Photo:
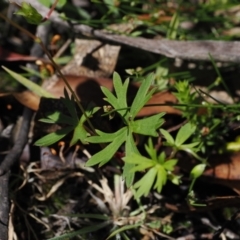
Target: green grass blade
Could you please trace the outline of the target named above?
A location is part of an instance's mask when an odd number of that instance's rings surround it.
[[[109,221],[104,222],[99,224],[92,224],[92,226],[85,227],[80,230],[76,231],[61,235],[61,236],[48,239],[49,240],[63,240],[70,239],[78,235],[87,234],[87,233],[91,233],[98,230],[103,228],[107,226],[112,222]]]
[[[7,68],[3,66],[1,67],[7,72],[15,79],[27,88],[38,95],[38,96],[48,98],[54,98],[54,96],[40,86],[17,73],[14,72]]]
[[[140,226],[141,226],[142,223],[139,223],[137,224],[124,226],[116,230],[110,234],[106,240],[110,239],[111,238],[117,234],[128,230],[136,228]]]

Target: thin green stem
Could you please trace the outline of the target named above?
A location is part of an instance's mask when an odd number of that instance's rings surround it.
[[[196,178],[194,178],[191,183],[188,191],[190,194],[196,181]]]
[[[41,39],[38,37],[34,35],[27,30],[23,28],[19,25],[13,21],[6,17],[1,13],[0,12],[0,17],[2,18],[18,29],[23,32],[35,41],[35,42],[39,43],[45,53],[48,57],[55,68],[60,77],[62,78],[66,86],[73,96],[75,100],[83,115],[85,116],[86,120],[94,134],[96,134],[97,135],[95,130],[84,109],[80,101],[68,82],[65,77],[61,72],[58,66],[53,59],[51,55],[44,45]]]
[[[62,78],[66,86],[73,96],[76,102],[82,113],[85,117],[90,127],[93,132],[93,133],[97,135],[95,130],[85,111],[76,94],[72,89],[70,85],[65,77],[60,70],[58,66],[53,59],[51,55],[42,42],[40,38],[39,39],[39,43],[43,50],[47,55],[51,62],[55,68],[60,77]]]
[[[219,108],[231,110],[231,109],[240,108],[240,104],[224,105],[226,104],[214,104],[205,106],[201,104],[187,104],[169,103],[164,103],[160,104],[161,103],[157,104],[147,104],[143,107],[149,107],[164,106],[181,107],[198,108],[202,107],[209,108]],[[102,114],[102,116],[106,116],[118,111],[124,110],[128,110],[132,107],[128,107],[124,108],[114,109],[106,113]]]

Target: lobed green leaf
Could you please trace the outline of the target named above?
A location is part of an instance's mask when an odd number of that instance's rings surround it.
[[[43,18],[41,14],[39,14],[37,10],[28,3],[27,2],[23,2],[22,1],[21,6],[17,12],[14,14],[21,15],[25,18],[28,23],[35,24],[37,25],[40,24]]]
[[[78,124],[75,128],[74,127],[73,136],[70,142],[70,146],[72,146],[78,142],[79,139],[82,143],[82,144],[86,144],[89,142],[87,141],[86,140],[89,134],[85,129],[83,124],[80,120]]]
[[[156,131],[164,122],[164,120],[162,118],[163,115],[165,115],[165,113],[160,113],[146,118],[134,121],[133,121],[129,123],[132,130],[132,132],[144,135],[157,137],[158,135],[157,131]]]
[[[195,131],[196,130],[196,126],[188,122],[188,124],[187,122],[184,126],[183,125],[180,129],[177,134],[175,142],[175,145],[178,147],[182,145]]]
[[[167,142],[170,146],[174,146],[175,144],[175,142],[173,138],[169,133],[170,132],[165,131],[167,130],[161,129],[160,130],[161,134],[164,136]]]
[[[49,113],[44,114],[47,116],[45,117],[47,118],[39,119],[39,121],[47,123],[53,123],[64,124],[73,125],[73,127],[75,123],[72,118],[58,111],[56,111],[52,113],[47,114]]]
[[[118,73],[114,72],[113,77],[113,83],[117,98],[118,102],[118,103],[121,107],[122,108],[127,108],[127,91],[129,83],[129,79],[125,80],[123,85],[120,75]]]
[[[173,171],[176,164],[177,164],[178,160],[176,159],[172,159],[165,161],[163,165],[164,168],[169,171]]]
[[[151,97],[155,89],[150,90],[150,93],[148,93],[150,87],[153,80],[154,76],[153,74],[149,74],[145,80],[144,80],[139,88],[137,93],[133,101],[132,105],[130,109],[130,113],[133,119],[134,118],[135,118],[137,114],[148,101]]]
[[[144,145],[146,151],[150,157],[151,159],[156,160],[157,160],[157,152],[153,145],[152,139],[149,137],[148,142],[149,143]]]
[[[127,134],[127,127],[123,127],[125,128],[122,128],[116,132],[112,133],[106,133],[99,130],[96,130],[96,134],[97,132],[98,136],[92,136],[87,138],[86,141],[90,143],[104,143],[111,142],[113,141],[121,135],[124,134],[124,135]]]
[[[73,129],[72,125],[71,127],[67,127],[56,131],[56,132],[51,133],[41,138],[34,143],[34,145],[39,146],[48,146],[53,144],[58,141],[64,137],[73,130]]]
[[[166,184],[167,178],[167,174],[164,168],[162,167],[164,166],[159,165],[158,164],[155,168],[157,172],[157,176],[156,181],[154,187],[154,189],[158,189],[156,190],[160,193],[162,189],[162,187]]]
[[[148,168],[152,167],[157,163],[152,160],[135,153],[133,153],[123,158],[123,160],[127,163],[129,163],[133,165],[132,169],[131,167],[131,172],[142,171]]]
[[[133,172],[131,172],[132,167],[136,166],[135,165],[135,164],[125,162],[123,169],[123,177],[125,180],[127,188],[128,187],[132,186],[133,181],[134,179],[135,173]],[[132,154],[133,153],[141,155],[140,154],[138,150],[134,141],[134,139],[132,134],[129,130],[128,132],[125,144],[125,148],[126,156],[128,156]]]
[[[153,186],[155,178],[157,174],[157,169],[155,168],[151,168],[151,169],[147,171],[147,172],[139,181],[134,184],[134,188],[137,189],[136,192],[136,197],[139,198],[144,195],[145,196],[147,196],[148,195],[150,191],[152,186]]]
[[[93,166],[100,163],[100,167],[101,166],[108,162],[114,155],[118,150],[121,145],[122,145],[126,138],[126,131],[122,131],[120,135],[119,133],[118,136],[106,147],[102,150],[97,153],[88,160],[86,164],[87,167],[92,166]]]

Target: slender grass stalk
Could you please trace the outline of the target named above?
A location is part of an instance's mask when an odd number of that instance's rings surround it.
[[[74,98],[83,115],[84,115],[92,131],[95,135],[97,135],[95,130],[91,122],[86,114],[84,109],[79,99],[76,94],[73,90],[65,77],[62,73],[57,64],[56,64],[48,50],[46,48],[41,39],[19,25],[10,19],[5,16],[1,13],[0,12],[0,17],[24,33],[32,39],[37,43],[40,44],[41,47],[45,53],[48,57],[51,62],[59,75],[63,80],[68,90],[70,91]]]

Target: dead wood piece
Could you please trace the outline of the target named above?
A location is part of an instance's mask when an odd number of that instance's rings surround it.
[[[120,44],[122,44],[142,49],[151,52],[163,55],[172,58],[176,58],[196,60],[209,61],[210,59],[209,54],[211,54],[216,61],[235,62],[237,63],[240,62],[240,42],[236,41],[231,42],[221,41],[181,41],[163,40],[159,40],[147,39],[139,37],[134,38],[132,37],[106,33],[106,31],[100,30],[96,30],[88,26],[84,25],[77,25],[71,26],[65,21],[61,19],[56,11],[53,11],[49,19],[49,20],[58,25],[66,29],[70,29],[76,33],[80,33],[86,36],[111,41]],[[30,3],[34,7],[44,16],[46,16],[49,10],[49,9],[45,7],[36,1],[24,0],[26,2]],[[21,4],[22,0],[15,0],[15,2]]]
[[[3,240],[8,240],[8,223],[9,215],[8,217],[9,211],[9,201],[8,192],[8,188],[9,172],[6,172],[4,175],[0,176],[0,194],[1,198],[0,211],[0,239]]]

